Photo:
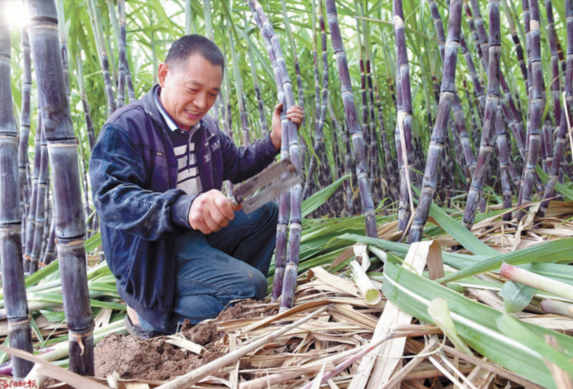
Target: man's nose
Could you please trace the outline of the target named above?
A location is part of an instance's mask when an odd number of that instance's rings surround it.
[[[207,103],[207,98],[206,94],[199,94],[196,98],[194,102],[194,105],[198,108],[202,109],[206,107]]]

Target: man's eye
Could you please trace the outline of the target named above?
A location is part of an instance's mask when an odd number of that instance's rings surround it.
[[[188,90],[193,93],[195,93],[199,90],[195,89],[189,88]]]

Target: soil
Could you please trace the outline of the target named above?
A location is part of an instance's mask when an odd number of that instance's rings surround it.
[[[122,379],[165,380],[182,375],[214,360],[225,354],[220,349],[221,345],[215,343],[226,334],[217,330],[218,324],[226,321],[247,318],[271,316],[277,314],[278,310],[262,306],[260,302],[249,300],[243,300],[234,306],[222,311],[216,319],[203,322],[193,326],[186,320],[182,327],[181,332],[185,338],[206,348],[200,355],[182,349],[166,342],[167,337],[159,337],[147,340],[121,334],[111,334],[101,341],[95,349],[95,362],[96,376],[103,377],[116,371]],[[217,375],[222,378],[228,378],[228,373]]]

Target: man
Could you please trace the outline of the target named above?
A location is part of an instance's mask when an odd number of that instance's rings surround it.
[[[215,102],[220,90],[224,69],[224,58],[219,48],[207,38],[196,35],[187,35],[174,42],[165,61],[158,68],[159,85],[154,86],[142,99],[115,112],[107,121],[92,152],[90,163],[90,173],[95,207],[101,219],[102,244],[109,267],[115,276],[119,294],[128,305],[127,327],[131,334],[146,338],[162,333],[175,333],[185,318],[195,324],[205,319],[214,317],[232,301],[246,298],[263,299],[267,286],[266,277],[275,242],[277,208],[275,203],[270,203],[248,215],[241,211],[234,211],[230,202],[220,191],[223,180],[238,183],[258,173],[273,161],[281,147],[280,104],[275,107],[270,135],[246,147],[237,148],[207,113]],[[300,126],[303,118],[302,108],[294,106],[287,113],[287,117]]]

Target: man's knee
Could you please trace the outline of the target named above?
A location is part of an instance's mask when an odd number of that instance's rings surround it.
[[[240,296],[242,298],[249,298],[257,300],[262,300],[266,296],[267,286],[267,280],[263,274],[258,270],[254,268],[249,268],[243,275],[243,280],[235,285],[234,286],[236,289],[236,296]]]
[[[279,210],[278,203],[275,201],[271,201],[261,207],[261,219],[265,221],[267,225],[276,225],[278,222],[278,218]]]

